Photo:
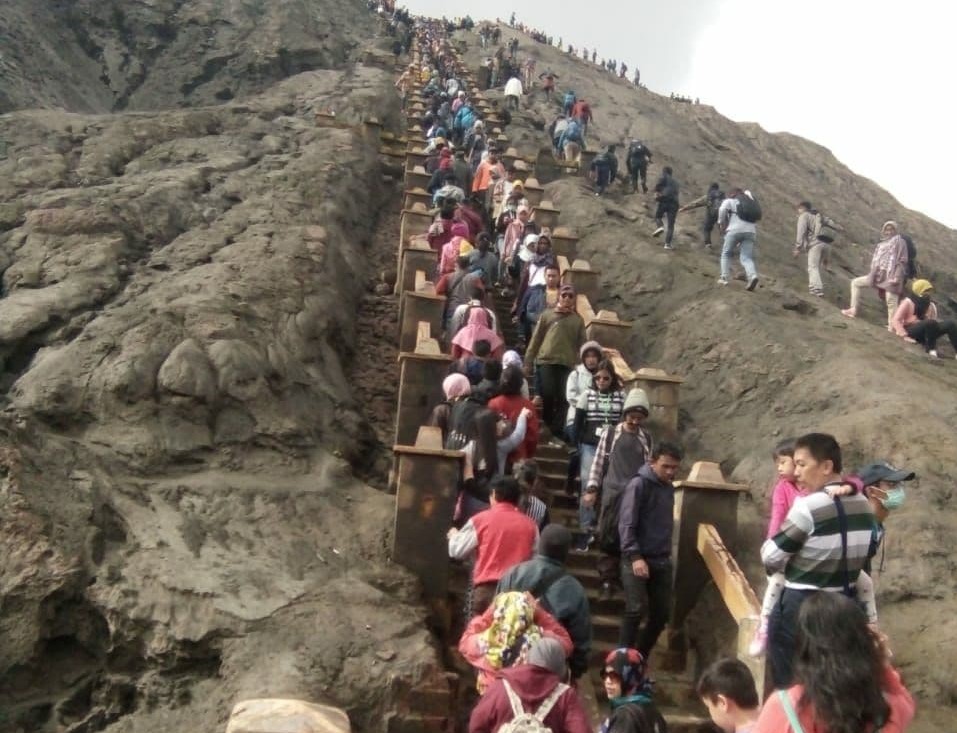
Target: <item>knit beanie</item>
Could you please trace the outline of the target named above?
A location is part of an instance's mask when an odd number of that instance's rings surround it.
[[[564,563],[567,557],[572,541],[572,536],[570,531],[563,525],[553,523],[548,525],[542,530],[539,540],[539,554],[550,559]]]

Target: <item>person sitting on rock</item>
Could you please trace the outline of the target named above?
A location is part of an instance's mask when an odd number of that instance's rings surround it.
[[[555,733],[590,733],[588,719],[582,701],[575,688],[564,684],[567,676],[564,648],[559,640],[546,637],[534,642],[527,656],[527,662],[501,671],[490,685],[472,712],[469,724],[469,733],[494,733],[521,715],[534,715],[544,728]]]
[[[887,329],[893,331],[893,319],[899,304],[900,295],[904,292],[908,259],[908,249],[904,239],[900,234],[896,221],[886,221],[882,227],[881,232],[882,237],[873,254],[869,274],[851,279],[850,306],[840,312],[848,318],[856,318],[861,292],[865,287],[875,288],[883,297],[887,310]]]
[[[590,610],[586,593],[581,583],[567,571],[565,565],[572,542],[572,534],[564,525],[550,524],[541,531],[538,546],[538,554],[530,560],[515,566],[500,579],[496,592],[525,591],[537,599],[538,603],[563,625],[573,642],[573,651],[568,660],[572,678],[577,679],[587,672],[592,634]]]
[[[937,305],[930,299],[934,290],[933,286],[927,279],[917,279],[910,284],[911,293],[901,301],[894,313],[891,323],[895,333],[909,343],[917,343],[923,347],[928,356],[938,358],[936,342],[946,334],[957,357],[957,323],[953,320],[938,320]]]
[[[454,559],[463,560],[474,556],[471,604],[472,615],[480,615],[490,606],[499,580],[511,567],[531,558],[538,540],[538,530],[534,522],[517,508],[522,492],[513,477],[495,476],[488,484],[490,508],[475,514],[459,530],[452,528],[448,534],[449,556]],[[471,466],[474,472],[484,470],[494,476],[497,466],[484,467],[481,462],[494,463],[495,451],[494,443],[484,455],[479,445],[472,457]],[[499,418],[486,409],[482,414],[488,416],[495,423]]]

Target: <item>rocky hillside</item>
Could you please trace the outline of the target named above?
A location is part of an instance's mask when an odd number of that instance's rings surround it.
[[[957,362],[945,338],[940,343],[941,360],[933,361],[884,329],[884,305],[868,291],[860,317],[851,322],[839,313],[848,303],[850,277],[865,273],[883,221],[894,218],[917,239],[921,275],[936,283],[942,315],[952,317],[957,280],[952,254],[957,244],[957,233],[915,211],[904,209],[890,194],[846,168],[827,149],[793,135],[768,133],[756,125],[733,123],[708,106],[677,103],[614,78],[591,65],[520,36],[520,55],[535,54],[539,72],[550,66],[559,76],[559,91],[571,88],[592,103],[596,120],[589,132],[590,148],[641,137],[655,153],[650,178],[670,164],[682,187],[683,203],[704,194],[711,181],[754,189],[765,209],[756,252],[761,283],[756,293],[747,293],[741,280],[725,288],[716,284],[720,246],[709,252],[700,246],[700,210],[679,215],[675,252],[666,252],[653,236],[654,199],[617,185],[606,198],[595,198],[584,179],[561,179],[546,187],[549,195],[582,237],[577,253],[604,266],[605,297],[598,303],[635,322],[630,355],[637,365],[653,365],[686,377],[681,395],[683,435],[694,459],[719,460],[726,475],[753,485],[753,502],[741,511],[751,537],[737,549],[749,564],[754,586],[764,588],[756,555],[766,521],[773,468],[769,455],[777,440],[813,430],[831,431],[843,442],[848,470],[881,457],[917,470],[920,481],[910,485],[907,504],[889,520],[884,571],[877,574],[881,623],[894,640],[898,660],[921,702],[919,731],[949,730],[957,695],[949,671],[957,661],[950,648],[957,626],[950,612],[957,594],[950,540],[957,528],[957,513],[951,504],[957,472]],[[825,300],[807,296],[806,260],[792,258],[797,201],[808,199],[848,228],[834,249]],[[518,113],[509,132],[523,150],[547,145],[544,128],[560,110],[558,100],[548,106],[539,93]],[[477,66],[482,56],[472,43],[469,56]]]
[[[386,47],[363,3],[310,0],[277,3],[165,0],[149,3],[11,0],[0,5],[0,111],[0,161],[0,387],[0,477],[0,731],[136,732],[221,729],[234,701],[258,695],[298,696],[345,706],[361,731],[382,729],[384,711],[438,671],[416,586],[386,560],[392,500],[356,479],[351,465],[366,464],[373,436],[388,437],[356,395],[390,406],[371,386],[393,362],[375,359],[369,332],[388,333],[388,307],[358,314],[376,262],[394,260],[395,228],[387,212],[399,189],[383,181],[375,152],[348,125],[374,113],[399,127],[391,71],[357,62],[366,45]],[[895,216],[917,237],[923,265],[943,295],[952,292],[954,232],[900,207],[887,193],[842,167],[827,151],[804,140],[731,123],[707,107],[680,105],[628,86],[538,44],[535,53],[594,103],[597,138],[614,143],[639,133],[656,152],[656,165],[672,164],[688,198],[716,180],[753,186],[767,206],[759,253],[762,285],[756,294],[717,287],[715,254],[692,248],[698,216],[681,218],[677,252],[668,255],[651,236],[651,199],[617,190],[597,200],[577,178],[553,183],[549,193],[581,233],[580,254],[606,264],[604,305],[637,322],[630,359],[685,375],[683,427],[694,457],[713,459],[756,488],[754,504],[743,510],[754,540],[739,549],[753,563],[771,467],[766,455],[774,438],[814,428],[836,431],[852,463],[884,456],[919,470],[922,479],[889,527],[886,567],[879,580],[882,620],[922,706],[921,731],[944,730],[957,695],[950,675],[955,583],[948,547],[957,519],[949,503],[954,483],[955,361],[931,363],[880,328],[873,297],[856,323],[839,317],[849,275],[859,273],[881,221]],[[789,257],[794,201],[808,196],[849,227],[835,258],[827,301],[807,299],[801,267]],[[537,97],[509,132],[524,150],[537,148],[554,110]],[[317,126],[314,112],[335,107],[341,126]]]
[[[1,27],[19,40],[2,54],[24,74],[3,76],[2,95],[16,107],[68,107],[0,115],[0,272],[0,373],[5,409],[0,419],[0,555],[0,731],[222,731],[232,704],[247,697],[290,695],[347,707],[359,730],[378,730],[411,686],[440,672],[415,583],[386,559],[392,500],[352,477],[372,433],[352,392],[356,314],[367,284],[381,208],[395,193],[383,185],[376,150],[362,139],[361,118],[398,116],[391,70],[360,64],[348,32],[326,40],[327,23],[349,28],[373,46],[374,21],[362,3],[177,3],[3,3]],[[318,105],[338,111],[335,126],[317,126]],[[200,106],[227,88],[243,100]],[[120,107],[154,108],[154,112],[95,114]]]
[[[225,0],[158,0],[146,3],[132,3],[115,0],[6,0],[0,7],[0,113],[24,108],[63,108],[71,111],[99,113],[122,110],[154,110],[215,103],[259,92],[277,80],[305,70],[343,67],[359,43],[368,38],[374,26],[372,17],[355,2],[338,3],[319,0],[229,2]]]

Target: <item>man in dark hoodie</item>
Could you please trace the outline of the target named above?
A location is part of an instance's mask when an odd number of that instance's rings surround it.
[[[621,577],[626,605],[619,636],[619,647],[637,648],[647,660],[669,618],[673,585],[671,553],[674,518],[674,488],[672,483],[683,457],[682,450],[673,444],[663,443],[653,449],[651,461],[642,467],[624,490],[619,516],[619,533],[621,545]],[[647,621],[639,637],[639,626],[646,615]]]
[[[673,176],[673,172],[670,166],[663,167],[662,174],[655,186],[655,196],[657,203],[657,208],[655,216],[657,227],[652,236],[656,237],[665,232],[665,240],[664,249],[669,250],[673,249],[672,242],[676,217],[679,207],[679,185]],[[667,230],[664,223],[663,219],[667,219]]]
[[[725,197],[724,193],[717,182],[712,182],[706,194],[683,206],[678,209],[679,213],[702,207],[706,208],[702,224],[703,244],[708,249],[712,249],[711,235],[718,222],[718,212]]]
[[[591,622],[589,606],[585,590],[579,581],[567,572],[565,564],[572,541],[572,534],[564,525],[550,524],[541,531],[538,546],[538,554],[530,560],[515,566],[500,579],[496,592],[519,591],[528,591],[538,600],[540,605],[559,621],[571,637],[574,647],[568,663],[573,677],[577,679],[587,671],[591,642]]]

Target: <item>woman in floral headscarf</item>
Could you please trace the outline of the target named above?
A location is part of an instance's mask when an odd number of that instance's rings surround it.
[[[552,637],[560,642],[567,657],[574,647],[568,633],[558,621],[538,605],[530,593],[506,592],[496,596],[492,604],[483,614],[472,619],[459,641],[459,651],[476,670],[478,675],[477,691],[482,695],[499,670],[527,662],[527,654],[534,641],[544,637]]]
[[[627,705],[640,705],[646,707],[648,715],[655,722],[654,729],[662,731],[666,730],[664,721],[660,713],[655,707],[652,700],[653,688],[653,681],[646,676],[647,670],[645,659],[638,650],[631,648],[619,648],[610,652],[606,657],[601,675],[604,681],[605,692],[610,704],[610,716],[603,722],[599,733],[608,733],[611,716],[620,708]]]

